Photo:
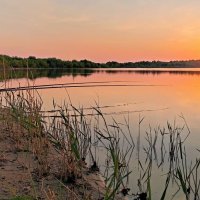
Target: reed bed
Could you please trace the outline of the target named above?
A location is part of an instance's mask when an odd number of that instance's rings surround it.
[[[140,128],[144,119],[140,116],[138,124],[139,130],[138,136],[136,141],[133,139],[128,120],[123,125],[126,129],[121,127],[122,124],[117,122],[113,119],[113,124],[108,124],[104,115],[100,110],[100,106],[96,105],[93,109],[94,115],[89,118],[84,115],[84,109],[74,107],[70,101],[69,105],[57,106],[54,101],[55,114],[47,119],[45,116],[45,112],[41,112],[43,102],[39,95],[31,90],[25,93],[21,91],[15,93],[11,92],[7,93],[5,98],[6,102],[6,106],[10,108],[11,117],[15,119],[22,129],[18,134],[10,135],[16,143],[16,149],[19,151],[28,151],[32,152],[37,163],[34,173],[39,180],[53,171],[56,178],[68,188],[68,184],[74,184],[79,180],[84,178],[86,172],[96,172],[104,168],[103,176],[105,179],[105,186],[102,195],[105,200],[113,199],[117,199],[120,192],[123,196],[129,194],[129,198],[140,199],[152,199],[153,192],[151,187],[152,177],[152,170],[154,163],[159,170],[167,161],[169,163],[167,172],[165,172],[166,179],[163,192],[161,194],[160,200],[167,199],[167,191],[172,183],[179,189],[173,194],[174,199],[177,193],[183,192],[186,200],[195,199],[199,199],[199,192],[200,184],[199,173],[200,159],[197,158],[194,162],[188,163],[186,149],[184,144],[188,136],[191,134],[185,119],[182,115],[184,126],[180,127],[167,123],[167,128],[159,128],[153,129],[149,126],[149,131],[146,132],[146,145],[141,143],[141,137]],[[134,151],[137,153],[138,167],[140,174],[138,181],[138,194],[130,194],[129,178],[132,171],[129,167]],[[102,148],[105,155],[105,164],[102,168],[102,163],[98,163],[98,150]],[[53,195],[53,191],[45,191],[46,196]],[[141,151],[147,156],[144,160],[140,155]],[[12,126],[8,120],[8,127],[12,129]],[[53,164],[50,156],[54,155]],[[184,139],[181,138],[184,131]]]
[[[55,178],[67,187],[70,184],[76,184],[80,179],[84,179],[87,173],[95,173],[99,171],[99,167],[95,153],[95,149],[99,147],[94,143],[97,143],[96,139],[103,144],[108,155],[106,168],[107,172],[105,178],[105,184],[102,191],[99,194],[99,196],[105,195],[105,199],[115,199],[119,191],[124,188],[124,179],[131,173],[127,171],[128,162],[125,160],[131,150],[132,146],[130,145],[129,149],[124,152],[119,144],[120,139],[119,134],[119,127],[113,125],[113,130],[115,130],[111,139],[111,134],[106,123],[107,130],[110,137],[106,138],[98,127],[97,120],[94,122],[84,117],[84,113],[82,109],[77,109],[71,105],[68,112],[68,105],[63,105],[55,115],[59,115],[61,117],[51,117],[47,119],[43,117],[44,113],[40,112],[43,104],[42,100],[36,91],[29,90],[25,92],[20,91],[14,92],[7,92],[4,97],[5,106],[9,109],[9,113],[10,117],[7,118],[7,126],[10,131],[10,136],[15,143],[16,151],[32,152],[36,164],[33,173],[35,179],[39,180],[47,176],[53,172]],[[19,132],[11,131],[14,127],[12,123],[11,118],[17,123]],[[96,109],[105,123],[106,121],[100,111]],[[49,193],[44,190],[46,197],[54,193],[49,191]],[[113,169],[114,173],[110,175],[111,169]],[[70,115],[73,111],[73,117]],[[102,141],[106,139],[106,143]],[[85,194],[84,197],[89,195]]]
[[[28,152],[33,156],[34,162],[33,169],[30,169],[30,177],[33,181],[40,181],[52,174],[58,185],[63,187],[65,191],[64,198],[71,199],[102,199],[106,200],[123,199],[126,195],[129,199],[140,200],[151,200],[154,196],[152,172],[155,168],[158,170],[165,167],[163,174],[165,180],[163,186],[163,191],[159,191],[160,200],[169,199],[169,192],[171,186],[177,188],[177,191],[171,195],[172,199],[181,193],[186,200],[200,200],[200,157],[191,162],[187,155],[185,143],[191,133],[184,117],[180,116],[184,124],[181,128],[174,124],[167,123],[165,128],[158,127],[154,129],[150,126],[145,136],[146,143],[142,143],[141,136],[142,138],[141,128],[144,118],[140,116],[138,123],[138,134],[137,138],[133,137],[134,134],[130,127],[130,123],[129,118],[125,118],[125,123],[118,122],[113,118],[112,123],[108,123],[104,113],[100,110],[107,107],[96,104],[93,108],[75,108],[69,97],[69,103],[61,106],[53,102],[52,115],[47,115],[48,111],[42,110],[43,102],[36,89],[43,89],[50,88],[55,86],[41,86],[35,87],[30,86],[22,88],[5,88],[0,90],[1,98],[1,109],[8,114],[2,117],[9,131],[9,136],[14,143],[14,150],[17,152]],[[88,174],[101,174],[103,185],[98,185],[98,189],[92,191],[89,183]],[[61,199],[55,191],[43,185],[41,189],[45,198],[50,200]],[[134,188],[136,193],[131,192],[130,177],[137,180],[138,188]],[[131,177],[132,172],[137,168],[139,177]],[[137,167],[133,169],[130,167],[134,159]],[[88,110],[92,111],[90,115],[84,112]],[[37,192],[33,198],[39,199]],[[7,85],[5,77],[5,87]],[[104,156],[100,158],[102,152]],[[83,87],[79,85],[75,87]],[[141,155],[144,154],[145,158]]]

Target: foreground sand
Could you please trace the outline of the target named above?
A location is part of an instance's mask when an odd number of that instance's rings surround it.
[[[0,113],[0,180],[0,200],[13,199],[19,196],[21,197],[25,196],[32,197],[29,199],[49,199],[53,200],[56,199],[60,200],[65,199],[102,199],[105,189],[105,185],[103,180],[98,172],[91,172],[89,168],[85,167],[82,174],[82,178],[78,179],[75,183],[68,184],[64,184],[56,178],[56,170],[58,170],[59,163],[55,163],[55,159],[53,159],[55,153],[52,149],[52,153],[49,157],[49,161],[51,164],[51,168],[50,173],[45,176],[41,177],[38,176],[35,170],[36,168],[36,162],[34,156],[31,152],[20,149],[19,141],[16,143],[11,136],[11,135],[24,130],[15,122],[7,123],[13,119],[8,115],[9,111],[1,108]]]

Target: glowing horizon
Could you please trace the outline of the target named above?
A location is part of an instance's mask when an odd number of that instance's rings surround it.
[[[170,0],[166,2],[158,0],[126,0],[122,2],[121,0],[103,0],[95,2],[91,0],[56,0],[45,0],[41,1],[37,0],[15,0],[9,1],[5,0],[1,0],[0,7],[0,24],[1,28],[0,35],[0,54],[5,54],[24,57],[32,56],[41,57],[55,57],[67,60],[79,60],[86,59],[97,62],[101,62],[114,61],[123,62],[147,60],[151,61],[156,60],[168,61],[173,60],[187,60],[200,59],[200,24],[199,20],[200,16],[200,1],[194,0]]]

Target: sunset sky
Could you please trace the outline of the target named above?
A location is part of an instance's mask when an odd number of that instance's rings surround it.
[[[78,59],[87,59],[99,62],[104,62],[114,60],[122,62],[127,61],[152,60],[177,60],[200,59],[200,0],[0,0],[0,54],[5,54],[25,57],[32,55],[39,57],[57,57],[67,60]]]

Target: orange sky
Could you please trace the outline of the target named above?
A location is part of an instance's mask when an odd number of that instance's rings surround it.
[[[121,61],[156,60],[175,60],[200,59],[200,0],[169,0],[165,1],[159,0],[100,0],[102,1],[86,0],[25,0],[1,0],[0,5],[0,54],[5,54],[21,56],[25,57],[30,55],[34,55],[38,57],[56,57],[68,60],[77,59],[87,59],[95,61],[105,62],[111,60]]]

